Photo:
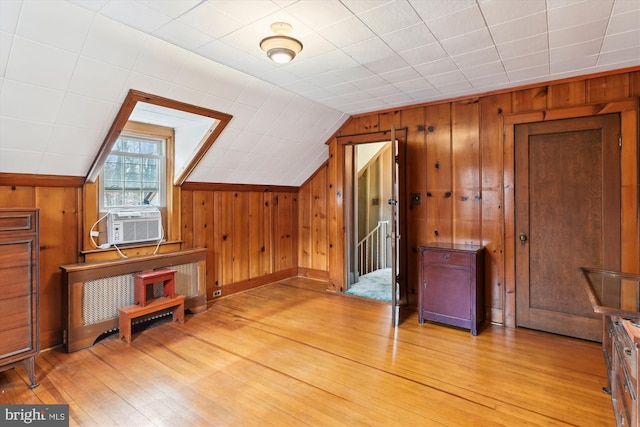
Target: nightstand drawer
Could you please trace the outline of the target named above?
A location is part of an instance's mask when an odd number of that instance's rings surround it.
[[[423,253],[423,264],[442,264],[453,265],[468,266],[472,264],[475,254],[470,254],[436,250]]]

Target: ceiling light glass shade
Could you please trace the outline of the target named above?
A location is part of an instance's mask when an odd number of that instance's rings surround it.
[[[260,43],[261,49],[266,52],[268,57],[275,62],[282,64],[289,62],[294,59],[297,54],[300,53],[303,48],[302,43],[296,39],[286,35],[293,29],[290,24],[283,22],[276,22],[271,25],[271,30],[278,35],[276,35],[264,38]]]
[[[260,44],[261,49],[265,51],[270,59],[277,63],[286,63],[291,61],[303,48],[302,44],[297,40],[291,37],[279,35],[264,38]]]

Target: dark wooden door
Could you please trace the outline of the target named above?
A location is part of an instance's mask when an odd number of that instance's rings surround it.
[[[601,318],[593,313],[585,289],[580,267],[620,269],[620,179],[619,118],[616,114],[520,125],[516,126],[516,188],[515,192],[516,204],[516,324],[520,326],[600,342],[602,330]]]

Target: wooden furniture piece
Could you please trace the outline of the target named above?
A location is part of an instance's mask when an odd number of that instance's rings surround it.
[[[134,274],[144,271],[170,268],[175,271],[175,292],[185,297],[184,308],[196,313],[206,310],[206,248],[198,248],[174,252],[108,261],[67,265],[61,265],[63,290],[63,343],[66,351],[70,352],[91,346],[102,335],[116,330],[119,326],[118,317],[118,308],[134,305]],[[148,314],[141,321],[156,315]]]
[[[484,250],[483,246],[435,243],[419,247],[420,266],[419,277],[419,322],[423,323],[425,319],[441,323],[469,329],[474,336],[478,334],[479,327],[485,318],[484,311],[484,262],[483,258]]]
[[[124,338],[127,343],[131,343],[131,324],[132,320],[140,317],[158,312],[165,309],[173,308],[173,321],[177,321],[184,324],[184,295],[179,295],[171,298],[165,297],[155,298],[147,304],[143,306],[137,305],[133,305],[122,307],[118,309],[119,315],[119,333],[120,339]]]
[[[153,285],[157,283],[162,283],[162,293],[164,297],[170,298],[174,298],[175,294],[175,270],[167,269],[160,269],[134,274],[134,304],[144,307],[146,305],[149,298],[149,291],[153,291]]]
[[[604,270],[582,268],[583,273],[586,279],[586,287],[594,312],[601,314],[603,318],[603,331],[602,348],[608,375],[608,386],[603,391],[610,393],[617,425],[624,426],[640,427],[640,408],[638,394],[640,390],[639,374],[640,367],[638,355],[638,350],[640,346],[640,275]]]
[[[0,372],[23,364],[30,381],[30,388],[38,387],[35,374],[34,358],[40,351],[39,334],[39,230],[39,210],[0,209],[0,314],[2,318],[0,325]]]

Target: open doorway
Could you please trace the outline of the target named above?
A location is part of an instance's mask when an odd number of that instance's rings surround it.
[[[397,184],[395,162],[395,144],[390,141],[350,145],[345,147],[345,170],[348,181],[346,188],[351,190],[347,197],[348,268],[346,294],[392,303],[398,300],[398,287],[396,282],[397,270],[393,255],[398,252],[393,240],[395,213],[395,203],[397,191]],[[392,288],[397,292],[393,299]]]

